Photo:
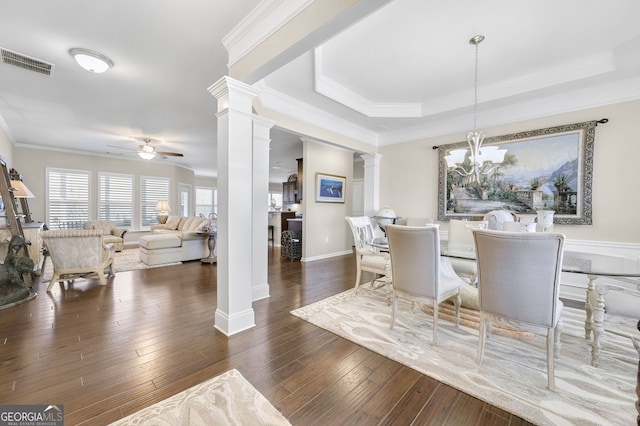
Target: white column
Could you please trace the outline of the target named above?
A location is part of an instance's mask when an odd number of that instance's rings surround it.
[[[252,192],[253,202],[252,237],[253,235],[252,252],[252,300],[254,301],[270,297],[268,279],[268,203],[269,181],[269,152],[270,130],[276,122],[265,118],[254,115],[253,122],[253,188]]]
[[[214,327],[229,336],[255,326],[254,312],[252,306],[252,222],[253,218],[252,197],[252,162],[253,128],[252,100],[260,92],[248,85],[225,76],[212,85],[208,90],[217,100],[217,147],[218,191],[217,252],[218,256],[217,273],[217,304]]]
[[[364,202],[363,207],[364,215],[370,217],[375,215],[379,208],[380,176],[380,164],[381,154],[373,153],[375,154],[362,154],[361,157],[364,161]]]

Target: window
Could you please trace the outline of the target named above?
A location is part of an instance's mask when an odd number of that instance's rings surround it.
[[[98,173],[99,184],[98,193],[98,220],[102,220],[115,221],[118,227],[131,227],[133,222],[133,175],[114,174],[106,173]]]
[[[214,188],[204,187],[196,187],[195,191],[196,205],[196,209],[195,214],[198,215],[202,213],[207,217],[212,212],[217,212],[217,192]]]
[[[169,200],[169,178],[141,176],[141,182],[140,198],[141,202],[141,227],[147,227],[157,223],[157,216],[158,212],[154,211],[157,201],[162,199]]]
[[[82,170],[60,169],[46,168],[47,205],[46,220],[52,229],[82,229],[85,222],[89,220],[89,215],[90,199],[89,195],[90,181],[90,171]]]
[[[282,207],[283,205],[283,194],[278,192],[269,192],[268,206],[272,208],[277,207]]]
[[[190,216],[190,201],[191,185],[183,184],[179,184],[179,197],[180,205],[179,207],[180,211],[180,215],[185,217]]]

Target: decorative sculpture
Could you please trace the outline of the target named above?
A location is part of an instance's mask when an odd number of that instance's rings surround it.
[[[24,274],[33,272],[34,268],[34,264],[32,259],[28,257],[18,255],[21,249],[27,245],[23,237],[15,234],[11,239],[9,245],[9,249],[3,264],[0,265],[0,309],[14,305],[18,303],[35,297],[31,290],[26,284],[23,277]]]

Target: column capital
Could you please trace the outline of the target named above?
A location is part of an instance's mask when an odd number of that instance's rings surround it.
[[[218,100],[218,111],[222,111],[226,109],[236,110],[245,112],[251,111],[253,99],[261,92],[261,90],[240,81],[234,79],[228,76],[223,76],[206,90]]]
[[[382,155],[378,153],[373,153],[369,154],[361,154],[360,156],[364,161],[364,166],[367,167],[375,166],[379,166]]]

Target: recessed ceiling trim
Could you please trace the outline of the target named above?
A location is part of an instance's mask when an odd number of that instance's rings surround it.
[[[43,75],[51,77],[55,68],[55,65],[49,62],[26,55],[6,48],[0,47],[0,51],[2,63],[14,66]]]
[[[422,105],[419,103],[387,103],[375,102],[368,99],[328,77],[323,73],[322,54],[322,47],[319,47],[314,50],[314,87],[315,91],[331,99],[348,107],[369,117],[389,118],[396,117],[423,117]]]
[[[261,91],[257,98],[263,107],[301,121],[315,125],[327,130],[365,144],[373,146],[377,146],[378,134],[320,109],[277,91],[267,86],[263,79],[253,85]]]

